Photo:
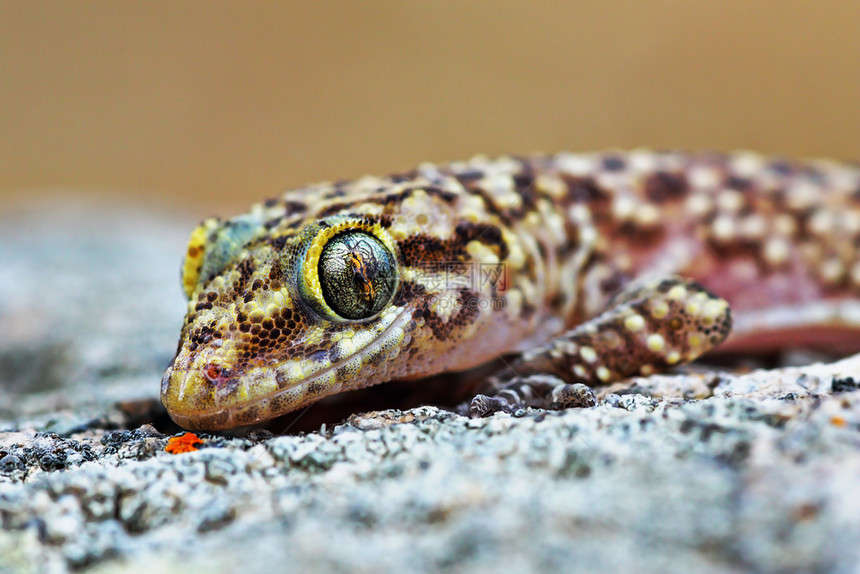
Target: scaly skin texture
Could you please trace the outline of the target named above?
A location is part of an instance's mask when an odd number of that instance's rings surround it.
[[[207,219],[193,232],[183,269],[183,286],[190,301],[176,356],[162,381],[162,401],[176,422],[190,429],[226,429],[267,420],[336,393],[396,379],[470,368],[505,353],[524,352],[517,368],[530,373],[548,372],[564,383],[600,384],[689,361],[723,341],[732,325],[725,299],[731,304],[735,328],[727,348],[770,348],[826,334],[849,350],[860,348],[860,168],[831,162],[792,162],[743,153],[724,155],[635,151],[492,159],[481,157],[439,166],[426,164],[406,174],[305,187],[253,207],[250,213],[229,220]]]

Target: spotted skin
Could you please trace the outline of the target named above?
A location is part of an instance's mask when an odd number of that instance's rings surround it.
[[[712,294],[695,282],[675,276],[656,280],[641,280],[632,282],[615,298],[605,312],[544,344],[523,353],[510,367],[510,379],[492,380],[489,389],[495,396],[479,395],[469,404],[472,416],[485,416],[494,412],[511,412],[524,406],[544,407],[581,406],[594,400],[582,390],[583,383],[594,385],[606,384],[636,375],[650,375],[693,360],[723,342],[731,330],[731,315],[727,301]]]
[[[826,334],[849,350],[860,349],[860,167],[829,162],[792,162],[745,153],[724,155],[635,151],[526,157],[479,158],[437,166],[426,164],[406,174],[308,186],[254,206],[249,213],[227,220],[207,219],[193,232],[183,267],[183,286],[189,302],[176,356],[162,381],[162,400],[176,423],[191,429],[225,429],[258,423],[304,406],[326,396],[399,378],[414,378],[477,366],[505,353],[521,353],[516,370],[557,380],[546,394],[557,407],[590,401],[580,387],[653,372],[692,360],[721,342],[735,323],[724,348],[776,347],[804,340],[804,333]],[[332,283],[319,263],[327,245],[357,232],[384,251],[361,252],[349,247]],[[349,320],[334,311],[343,288],[364,308],[382,309],[373,316]],[[376,262],[391,253],[393,270]]]

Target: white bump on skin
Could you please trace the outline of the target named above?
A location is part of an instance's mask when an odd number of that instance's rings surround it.
[[[545,226],[552,235],[554,241],[558,244],[564,243],[567,238],[564,219],[560,214],[555,206],[550,202],[546,200],[541,200],[538,205],[544,222],[538,226]]]
[[[580,240],[583,245],[591,245],[597,240],[598,236],[596,229],[593,227],[589,226],[587,227],[580,227]]]
[[[630,316],[625,319],[624,324],[626,329],[633,332],[639,331],[645,327],[645,319],[640,315],[636,314]]]
[[[639,172],[651,173],[657,169],[657,162],[654,153],[646,150],[635,150],[628,155],[629,163],[631,168]]]
[[[764,236],[767,230],[766,221],[762,215],[758,214],[753,214],[742,219],[739,226],[740,234],[745,238],[751,240],[761,240]]]
[[[720,215],[712,222],[712,234],[714,238],[722,242],[728,242],[734,239],[736,235],[736,225],[734,220],[731,216],[725,215]]]
[[[840,260],[834,257],[827,260],[822,263],[819,269],[822,279],[829,283],[838,283],[845,273],[845,267]]]
[[[519,290],[513,289],[509,289],[505,297],[505,307],[510,317],[517,317],[521,314],[523,299],[522,294]]]
[[[566,153],[556,156],[555,163],[557,169],[562,172],[576,176],[584,176],[593,173],[595,166],[595,162],[592,157],[578,154],[569,154]]]
[[[678,363],[681,359],[681,354],[677,351],[673,350],[666,355],[666,362],[671,365]]]
[[[701,307],[698,301],[689,301],[686,306],[685,309],[688,314],[695,316],[699,314],[701,310]]]
[[[860,178],[860,167],[849,166],[836,163],[832,163],[828,162],[829,165],[823,166],[829,173],[830,186],[834,189],[839,190],[846,194],[852,194],[857,188],[857,183]]]
[[[655,352],[659,352],[664,350],[666,346],[666,342],[662,335],[655,333],[648,336],[646,340],[646,345],[648,349]]]
[[[508,175],[498,175],[483,179],[479,184],[490,192],[494,197],[497,205],[502,209],[516,209],[522,206],[522,196],[514,191],[513,179]]]
[[[672,300],[679,300],[686,297],[688,292],[685,286],[681,285],[676,285],[669,290],[666,295],[666,298]]]
[[[719,209],[733,213],[738,211],[744,206],[744,195],[739,191],[728,189],[720,191],[717,195],[716,202]]]
[[[621,188],[630,184],[632,179],[629,173],[623,171],[618,172],[601,172],[596,175],[595,182],[599,187],[610,192],[614,192]]]
[[[562,198],[567,192],[567,188],[563,181],[556,177],[552,177],[545,175],[541,175],[536,178],[535,183],[536,189],[556,199]]]
[[[668,304],[664,301],[654,301],[650,306],[650,312],[653,318],[657,319],[661,319],[667,316],[669,312],[669,308]]]
[[[860,286],[860,262],[857,262],[852,266],[850,276],[851,274],[851,279],[855,286]]]
[[[690,195],[686,202],[686,208],[692,215],[701,217],[710,212],[713,206],[713,200],[709,195],[702,193],[698,193]]]
[[[742,152],[730,158],[730,168],[737,175],[741,177],[750,177],[763,170],[764,166],[764,159],[760,155],[750,152]]]
[[[599,366],[595,372],[596,376],[602,381],[605,382],[611,379],[611,373],[607,367],[603,366]]]
[[[636,212],[635,217],[638,224],[645,227],[650,227],[658,224],[660,219],[660,213],[656,206],[652,204],[644,204]]]
[[[774,225],[774,230],[779,234],[788,237],[793,236],[797,230],[797,221],[793,216],[786,214],[781,214],[774,217],[773,221]]]
[[[625,272],[630,272],[633,268],[633,261],[632,256],[628,253],[621,253],[614,258],[614,263],[618,270]]]
[[[854,235],[860,234],[860,211],[844,211],[839,218],[839,226],[848,234],[853,236]]]
[[[577,353],[579,349],[577,344],[571,341],[566,341],[563,346],[564,352],[569,355],[573,355]]]
[[[469,242],[466,246],[466,251],[472,256],[473,260],[482,264],[489,264],[494,265],[499,263],[499,257],[490,247],[476,240]]]
[[[637,205],[636,201],[632,197],[625,195],[617,197],[613,202],[612,207],[613,217],[620,221],[625,221],[629,219],[634,215]]]
[[[357,350],[355,343],[349,338],[345,338],[340,342],[339,347],[340,355],[343,357],[347,357],[351,356],[355,354]]]
[[[775,237],[770,239],[765,243],[763,253],[764,258],[767,263],[772,266],[779,266],[785,264],[789,258],[791,250],[790,246],[787,241],[780,237]]]
[[[575,374],[579,377],[584,379],[587,378],[587,372],[583,366],[579,365],[575,365],[573,369]]]
[[[714,320],[724,313],[726,305],[723,301],[717,301],[711,300],[705,305],[703,317],[706,319]]]
[[[810,218],[808,222],[808,227],[811,232],[817,235],[825,235],[833,231],[834,223],[834,216],[829,212],[822,209],[815,212]]]
[[[821,191],[819,187],[809,182],[797,181],[788,190],[786,194],[786,202],[789,208],[793,210],[804,210],[815,205]]]
[[[593,363],[597,361],[598,357],[597,354],[593,348],[585,346],[582,346],[579,351],[580,357],[585,361],[589,363]]]
[[[690,169],[688,176],[688,180],[691,186],[695,188],[714,188],[721,183],[721,175],[719,171],[711,167],[705,166],[695,166]]]
[[[600,343],[610,349],[616,349],[620,347],[623,343],[623,341],[616,331],[612,330],[602,332],[599,336]]]
[[[582,224],[586,223],[591,224],[592,220],[591,213],[587,206],[578,203],[570,206],[568,210],[568,215],[570,220],[576,223]]]

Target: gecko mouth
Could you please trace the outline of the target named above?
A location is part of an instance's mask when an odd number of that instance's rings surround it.
[[[407,308],[389,313],[392,317],[375,337],[333,363],[322,367],[312,357],[285,361],[276,365],[256,367],[245,372],[231,376],[228,372],[215,369],[211,363],[186,369],[175,369],[172,364],[163,377],[161,399],[172,419],[181,426],[193,430],[219,430],[251,425],[280,416],[338,392],[360,388],[388,380],[399,375],[393,360],[411,340],[412,315]]]

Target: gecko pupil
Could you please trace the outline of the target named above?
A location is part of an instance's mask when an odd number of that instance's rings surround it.
[[[324,247],[319,260],[319,277],[325,302],[335,313],[347,319],[358,320],[370,318],[380,312],[391,299],[396,282],[395,260],[388,249],[375,237],[367,233],[359,231],[347,231],[332,238]]]

